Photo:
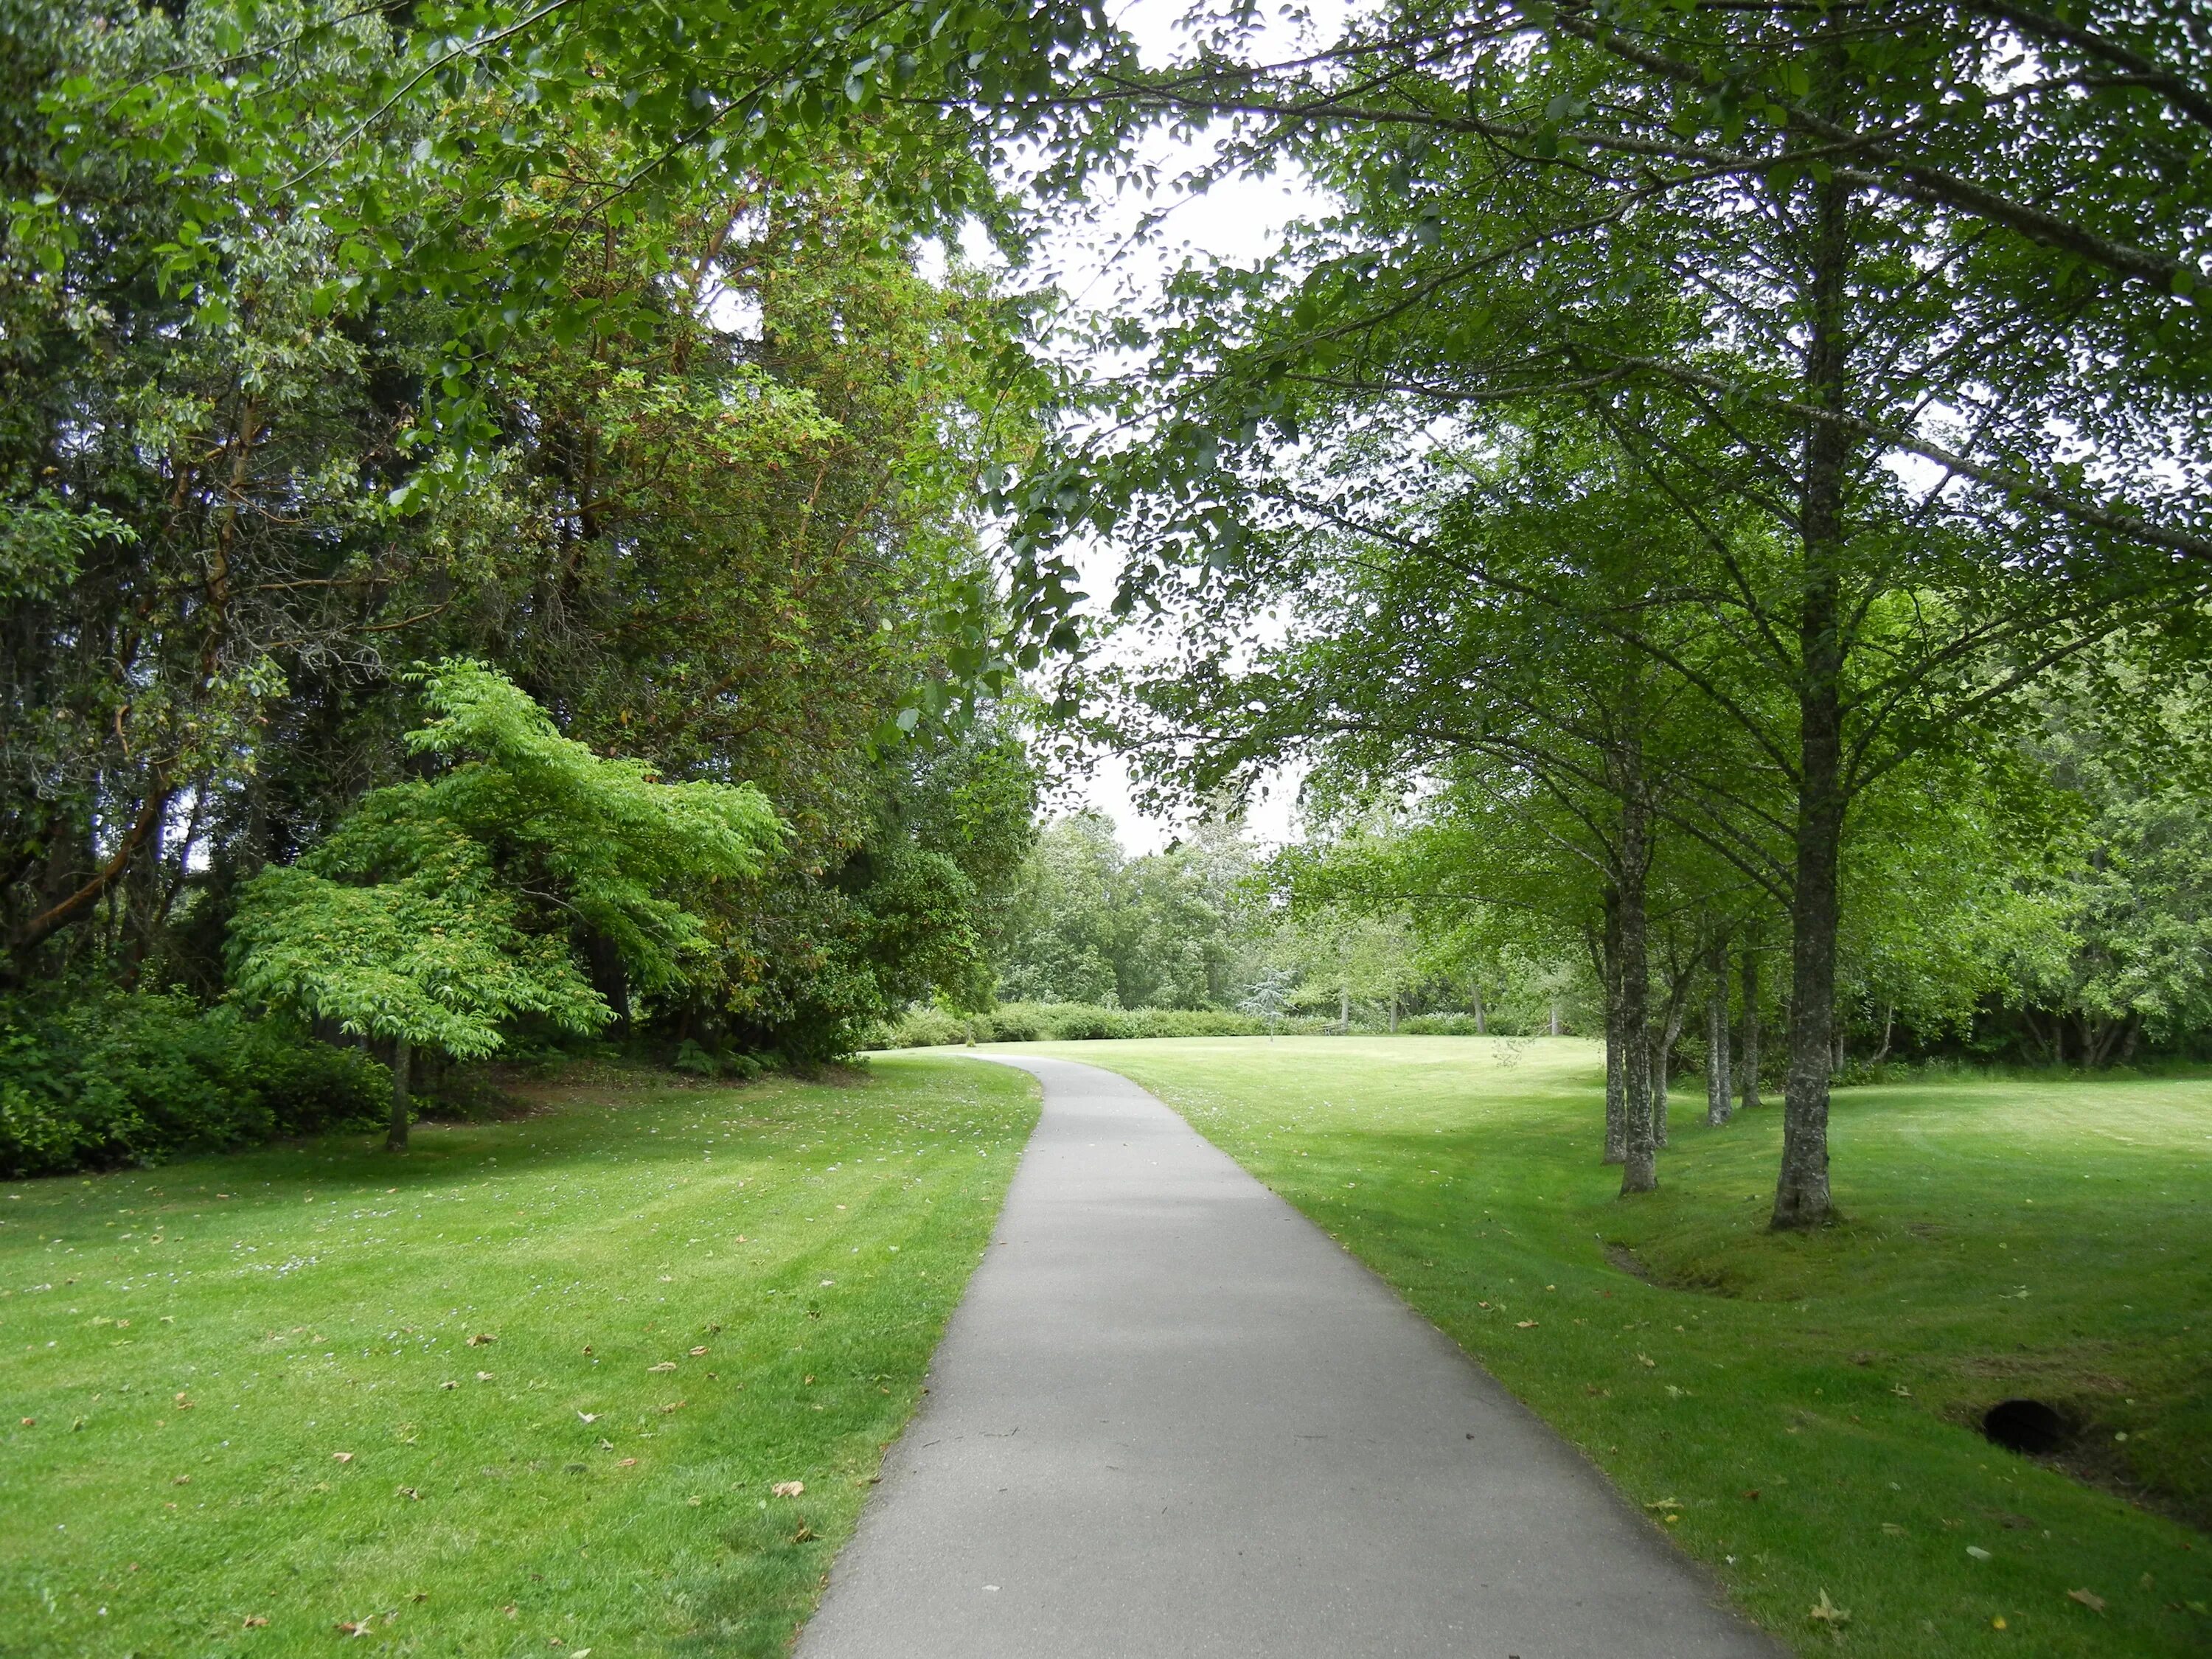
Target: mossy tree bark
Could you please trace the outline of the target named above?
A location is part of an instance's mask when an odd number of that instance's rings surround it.
[[[1802,480],[1797,520],[1804,562],[1797,618],[1798,782],[1784,1144],[1771,1223],[1778,1230],[1818,1226],[1830,1218],[1827,1135],[1840,886],[1840,849],[1847,800],[1843,755],[1844,637],[1843,580],[1849,535],[1844,496],[1852,444],[1842,422],[1814,416],[1805,422]],[[1806,391],[1813,409],[1841,414],[1848,394],[1849,351],[1844,324],[1851,246],[1848,186],[1833,176],[1814,185]]]
[[[1720,1127],[1729,1121],[1732,1107],[1729,1074],[1729,951],[1726,935],[1717,932],[1709,948],[1705,1078],[1707,1087],[1709,1126]]]

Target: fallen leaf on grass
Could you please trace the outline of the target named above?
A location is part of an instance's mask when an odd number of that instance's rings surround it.
[[[259,1615],[252,1615],[245,1618],[242,1622],[242,1628],[255,1628],[266,1626],[269,1621],[266,1616]]]
[[[656,1373],[672,1372],[678,1369],[674,1361],[663,1361],[647,1368],[649,1373]]]
[[[470,1335],[465,1346],[471,1347],[492,1344],[497,1340],[493,1334],[487,1333],[482,1333]]]
[[[21,1419],[21,1426],[27,1428],[35,1426],[36,1419],[33,1417],[27,1416]]]
[[[690,1357],[703,1357],[708,1352],[708,1348],[703,1346],[692,1347],[690,1352]]]
[[[664,1414],[671,1413],[682,1407],[689,1402],[680,1401],[676,1402],[662,1405],[659,1409]]]
[[[173,1484],[178,1486],[182,1486],[190,1484],[191,1478],[189,1474],[183,1474],[173,1478]]]
[[[1993,1559],[1990,1553],[1982,1547],[1975,1546],[1967,1546],[1966,1552],[1970,1558],[1977,1560],[1986,1561]]]
[[[1882,1522],[1881,1529],[1884,1534],[1895,1536],[1906,1536],[1907,1529],[1904,1527],[1893,1522]]]
[[[799,1480],[788,1480],[775,1483],[771,1486],[772,1495],[780,1498],[795,1498],[802,1494],[805,1489],[804,1482]]]
[[[1525,1329],[1536,1328],[1538,1322],[1531,1320],[1526,1320],[1516,1322],[1516,1328]]]
[[[332,1460],[343,1464],[353,1462],[354,1453],[342,1451],[331,1454]]]
[[[396,1489],[396,1495],[415,1501],[420,1501],[422,1498],[420,1491],[415,1487],[401,1486]]]
[[[816,1535],[809,1524],[801,1522],[792,1540],[795,1543],[802,1543],[812,1540]]]
[[[493,1381],[493,1374],[487,1371],[479,1371],[476,1375],[476,1380],[481,1382]]]
[[[1850,1618],[1850,1612],[1833,1606],[1826,1589],[1821,1589],[1817,1604],[1808,1610],[1808,1619],[1826,1625],[1831,1630],[1840,1633],[1840,1629]]]
[[[1649,1357],[1638,1352],[1635,1357],[1638,1361],[1648,1368],[1656,1368],[1656,1362]]]
[[[623,1459],[618,1461],[617,1467],[622,1468],[634,1467],[638,1460],[634,1457]]]
[[[458,1382],[449,1380],[441,1382],[441,1389],[453,1389],[458,1388]]]
[[[371,1620],[365,1619],[356,1621],[338,1621],[336,1626],[337,1632],[348,1637],[364,1637],[370,1632]]]
[[[1682,1507],[1677,1499],[1668,1498],[1648,1503],[1644,1506],[1648,1510],[1674,1510]]]
[[[1759,1497],[1759,1489],[1747,1489],[1741,1493],[1742,1498],[1747,1501],[1756,1501]]]
[[[2008,1622],[2002,1614],[1993,1618],[1991,1621],[1991,1627],[1996,1630],[2002,1631],[2008,1628]]]
[[[2069,1589],[2066,1594],[2067,1597],[2096,1613],[2103,1613],[2106,1607],[2105,1601],[2087,1588]]]

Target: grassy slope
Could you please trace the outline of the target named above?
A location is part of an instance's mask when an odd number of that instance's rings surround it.
[[[1969,1413],[2016,1392],[2064,1401],[2092,1420],[2094,1454],[2203,1515],[2212,1493],[2212,1083],[1960,1083],[1843,1091],[1835,1104],[1836,1192],[1851,1224],[1814,1237],[1777,1237],[1764,1230],[1780,1127],[1771,1109],[1717,1132],[1702,1127],[1702,1085],[1679,1095],[1660,1194],[1625,1206],[1596,1156],[1599,1075],[1593,1046],[1559,1039],[1513,1050],[1472,1039],[1302,1039],[1062,1044],[1049,1051],[1115,1067],[1158,1091],[1224,1149],[1343,1242],[1601,1466],[1632,1499],[1650,1510],[1759,1621],[1810,1654],[1833,1645],[1808,1614],[1823,1592],[1850,1615],[1842,1646],[1861,1655],[2178,1655],[2212,1651],[2212,1541],[1992,1446],[1961,1425]],[[1705,1290],[1655,1288],[1608,1260],[1608,1246],[1629,1246],[1652,1277]],[[2076,1589],[2104,1600],[2102,1613],[2068,1597]]]
[[[418,1130],[416,1152],[394,1161],[352,1136],[106,1177],[0,1185],[0,1655],[270,1655],[328,1651],[339,1621],[369,1620],[374,1646],[441,1655],[780,1653],[852,1524],[882,1450],[915,1406],[929,1354],[982,1248],[1035,1111],[1028,1079],[969,1063],[899,1057],[874,1061],[866,1083],[574,1094],[557,1109],[524,1121]],[[805,1481],[796,1502],[769,1495],[782,1480]]]

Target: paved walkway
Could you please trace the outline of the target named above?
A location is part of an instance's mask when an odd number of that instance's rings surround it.
[[[1132,1082],[1087,1065],[1025,1057],[1013,1061],[1043,1081],[1044,1114],[1014,1179],[995,1239],[934,1358],[931,1393],[899,1445],[798,1650],[799,1659],[1775,1659],[1779,1650],[1713,1602],[1710,1588],[1583,1461],[1333,1242]]]

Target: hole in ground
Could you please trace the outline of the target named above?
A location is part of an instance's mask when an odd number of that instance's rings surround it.
[[[2065,1418],[2051,1406],[2033,1399],[2017,1398],[1999,1401],[1984,1415],[1981,1426],[1986,1439],[2009,1450],[2029,1455],[2046,1454],[2062,1448],[2072,1437],[2070,1426]]]

